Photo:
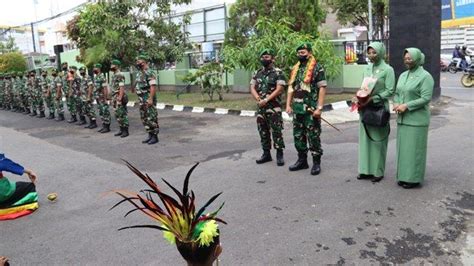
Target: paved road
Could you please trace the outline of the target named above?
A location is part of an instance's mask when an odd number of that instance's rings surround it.
[[[357,122],[338,123],[344,133],[338,133],[325,126],[323,130],[323,171],[319,177],[310,176],[308,171],[288,172],[287,168],[296,158],[289,123],[285,124],[286,155],[287,163],[285,167],[277,167],[274,162],[259,166],[254,163],[260,152],[254,118],[160,111],[160,121],[162,126],[159,145],[149,146],[138,143],[144,136],[135,110],[131,111],[131,137],[124,139],[97,133],[72,125],[23,116],[15,113],[0,111],[0,150],[39,173],[40,209],[32,215],[15,221],[3,222],[0,227],[0,254],[10,257],[14,265],[183,265],[175,248],[165,243],[159,232],[151,230],[116,231],[123,226],[151,222],[141,215],[122,216],[129,208],[125,206],[113,211],[106,211],[120,198],[105,193],[113,189],[138,190],[145,187],[119,160],[127,159],[157,180],[162,177],[179,186],[191,165],[197,161],[201,162],[191,181],[191,187],[195,190],[199,204],[216,192],[225,192],[217,202],[226,201],[220,216],[230,224],[221,227],[224,252],[221,258],[222,265],[279,265],[354,264],[361,265],[385,263],[404,264],[434,263],[443,265],[447,264],[474,263],[468,242],[472,240],[466,232],[473,232],[474,195],[472,178],[474,156],[472,110],[473,105],[472,90],[446,89],[442,92],[456,98],[445,98],[436,105],[430,129],[426,181],[421,189],[403,190],[395,184],[395,124],[389,143],[386,177],[379,185],[357,180]],[[50,192],[59,192],[57,203],[47,202],[46,195]]]

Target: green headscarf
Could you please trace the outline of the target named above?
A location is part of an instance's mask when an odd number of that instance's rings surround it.
[[[421,50],[417,48],[416,48],[413,47],[405,49],[403,56],[404,55],[407,53],[409,53],[412,59],[415,63],[415,67],[412,69],[416,69],[421,66],[425,63],[425,56],[421,51]]]
[[[368,46],[367,51],[370,47],[371,48],[375,50],[377,54],[376,61],[375,63],[377,64],[378,63],[382,60],[384,60],[386,51],[384,44],[380,42],[373,42]]]

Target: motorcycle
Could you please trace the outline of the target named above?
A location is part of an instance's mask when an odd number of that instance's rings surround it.
[[[453,58],[448,67],[448,72],[449,72],[453,74],[457,73],[459,71],[464,71],[464,70],[461,66],[461,58]],[[470,63],[473,62],[473,58],[474,56],[466,56],[466,61],[468,66],[472,64]]]
[[[461,82],[464,87],[473,87],[474,85],[474,64],[470,64],[464,71],[464,73],[462,77],[461,78]]]

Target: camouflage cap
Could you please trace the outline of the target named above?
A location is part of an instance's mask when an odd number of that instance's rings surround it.
[[[263,49],[260,53],[260,57],[264,55],[268,55],[275,56],[275,51],[273,49],[269,48],[267,48]]]
[[[46,69],[42,69],[44,70],[41,70],[41,74],[48,74],[48,71]]]
[[[53,73],[51,74],[57,74],[58,70],[54,68],[53,68],[51,72]]]
[[[305,49],[309,51],[310,53],[312,50],[312,46],[311,42],[302,42],[304,43],[299,44],[296,49],[296,51],[302,50]]]
[[[94,68],[97,68],[101,69],[102,68],[102,64],[98,63],[97,62],[94,66]]]
[[[121,61],[117,59],[113,59],[111,62],[112,65],[120,66],[121,65]]]

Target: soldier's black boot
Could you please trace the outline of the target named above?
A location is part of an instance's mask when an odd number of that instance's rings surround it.
[[[151,139],[153,134],[152,133],[148,133],[148,137],[144,140],[141,142],[144,144],[148,143]]]
[[[102,133],[106,133],[110,132],[110,124],[103,124],[103,128],[98,132]]]
[[[38,115],[37,114],[36,110],[33,110],[29,116],[33,117]]]
[[[128,127],[123,127],[122,131],[121,138],[125,138],[125,137],[129,136],[129,132]]]
[[[31,112],[29,108],[25,107],[24,114],[27,115],[25,114],[30,114]]]
[[[148,142],[149,145],[151,145],[155,144],[159,142],[158,137],[156,133],[153,133],[149,141]]]
[[[58,114],[58,119],[57,117],[56,121],[64,121],[65,119],[64,114],[60,114],[62,113]]]
[[[76,124],[78,125],[82,125],[87,124],[85,116],[81,115],[80,117],[80,121]]]
[[[120,128],[119,132],[115,133],[114,136],[121,136],[123,133],[123,127],[120,127]]]
[[[272,161],[272,157],[271,156],[270,151],[269,149],[265,149],[264,148],[263,153],[259,160],[258,158],[256,161],[257,164],[261,164]]]
[[[54,112],[50,112],[48,118],[46,119],[51,120],[55,118],[55,116]]]
[[[71,119],[70,119],[66,122],[70,123],[74,123],[78,121],[77,118],[77,116],[75,115],[71,115]]]
[[[320,157],[313,157],[313,166],[311,170],[311,175],[319,175],[319,174],[321,170],[321,169],[320,165],[321,161]]]
[[[283,149],[278,149],[276,155],[277,161],[277,165],[279,166],[283,166],[285,162],[284,161],[283,153]]]
[[[307,160],[307,154],[305,153],[298,153],[298,159],[295,164],[290,166],[289,169],[289,171],[295,171],[309,168],[309,166]]]
[[[95,118],[94,120],[90,120],[90,122],[88,126],[84,128],[87,128],[92,129],[97,128],[97,124]]]
[[[45,116],[45,112],[44,111],[40,111],[40,113],[38,117],[36,118],[44,118]]]

